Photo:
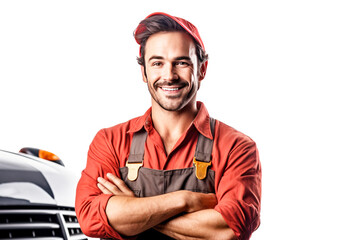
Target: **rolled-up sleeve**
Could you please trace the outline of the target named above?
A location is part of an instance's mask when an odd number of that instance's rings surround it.
[[[258,152],[256,145],[253,141],[247,141],[235,147],[229,154],[227,163],[217,189],[218,204],[215,208],[223,217],[229,226],[234,232],[238,239],[246,240],[250,238],[252,232],[256,230],[260,224],[260,212],[261,190],[261,167]]]
[[[124,238],[109,225],[106,213],[106,206],[109,199],[112,195],[108,194],[104,194],[97,188],[97,177],[105,177],[108,172],[118,176],[118,162],[114,153],[110,145],[104,130],[100,130],[95,137],[89,148],[86,168],[83,171],[77,187],[76,194],[75,208],[81,229],[86,235],[91,237],[124,239]]]

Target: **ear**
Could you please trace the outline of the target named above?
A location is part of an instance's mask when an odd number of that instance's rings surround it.
[[[147,83],[146,71],[144,66],[141,66],[141,69],[143,82]]]
[[[208,62],[207,61],[200,66],[199,77],[199,81],[202,81],[205,77],[207,69],[207,64]]]

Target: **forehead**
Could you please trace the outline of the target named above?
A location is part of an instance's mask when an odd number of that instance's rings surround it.
[[[150,58],[153,55],[166,57],[170,58],[174,58],[180,56],[187,56],[191,57],[192,54],[195,54],[195,45],[193,40],[187,33],[183,32],[160,32],[150,36],[147,41],[145,47],[145,60]]]

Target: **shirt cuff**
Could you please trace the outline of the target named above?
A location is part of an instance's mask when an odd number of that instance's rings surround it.
[[[216,205],[214,209],[222,215],[225,221],[228,225],[234,232],[238,240],[246,240],[250,239],[251,233],[252,232],[248,230],[252,228],[243,223],[244,220],[239,217],[243,215],[235,204],[230,201],[226,201],[228,202],[223,202],[220,204]]]
[[[102,194],[100,197],[99,202],[100,200],[99,211],[99,215],[101,219],[101,221],[104,225],[105,230],[105,234],[106,238],[125,239],[136,239],[136,236],[125,236],[121,234],[118,233],[110,224],[107,217],[106,212],[106,207],[109,200],[114,195],[110,194]]]

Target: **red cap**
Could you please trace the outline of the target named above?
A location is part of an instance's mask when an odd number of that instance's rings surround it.
[[[147,16],[145,19],[155,15],[163,15],[168,17],[172,19],[182,26],[190,35],[194,37],[194,38],[200,45],[205,52],[205,48],[203,43],[200,37],[199,33],[197,29],[193,24],[186,20],[178,17],[172,16],[168,14],[161,12],[156,12]],[[139,39],[138,41],[137,35],[142,32],[146,30],[145,29],[144,25],[140,24],[139,24],[134,33],[134,36],[137,43],[140,44]]]

